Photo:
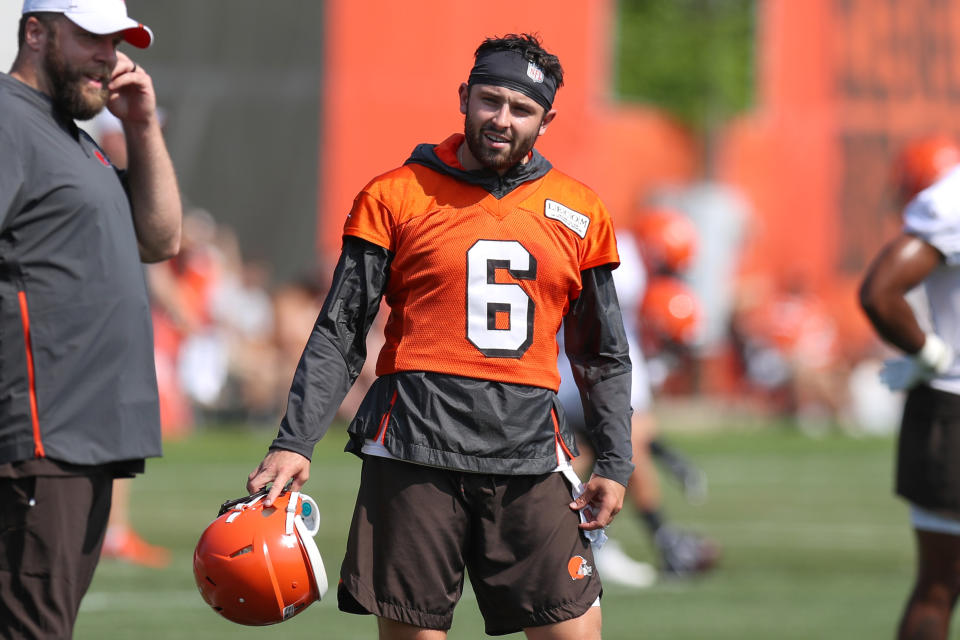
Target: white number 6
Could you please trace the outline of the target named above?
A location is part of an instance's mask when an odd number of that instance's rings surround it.
[[[497,269],[506,269],[513,278],[520,280],[532,280],[536,278],[537,264],[535,258],[517,241],[479,240],[467,251],[467,338],[480,352],[489,357],[520,358],[532,343],[535,303],[517,283],[497,283],[495,277]],[[508,318],[505,328],[497,328],[498,315],[502,326],[504,313]]]

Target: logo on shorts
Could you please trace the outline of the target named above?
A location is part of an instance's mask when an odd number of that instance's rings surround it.
[[[581,556],[572,556],[567,565],[568,572],[572,580],[579,580],[593,575],[593,567]]]

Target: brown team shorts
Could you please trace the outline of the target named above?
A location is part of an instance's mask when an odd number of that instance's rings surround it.
[[[365,459],[338,592],[339,609],[350,613],[371,614],[424,628],[448,630],[463,589],[465,573],[469,576],[488,635],[500,635],[575,618],[585,613],[601,594],[601,582],[593,570],[594,560],[590,545],[578,528],[579,515],[568,507],[571,489],[560,472],[525,477],[457,472],[371,456]]]

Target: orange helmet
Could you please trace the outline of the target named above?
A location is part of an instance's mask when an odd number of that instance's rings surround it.
[[[328,585],[322,560],[313,538],[319,527],[319,514],[315,500],[298,492],[283,492],[270,508],[265,508],[261,501],[267,495],[264,490],[256,494],[224,503],[217,518],[204,530],[194,552],[194,576],[202,597],[214,610],[231,621],[246,625],[269,625],[289,619],[323,597]]]
[[[673,273],[680,273],[689,266],[695,256],[698,240],[696,227],[688,216],[678,211],[662,208],[642,210],[638,215],[634,227],[635,233],[648,269],[654,273],[668,272]]]
[[[640,309],[640,322],[645,334],[657,341],[667,340],[680,344],[689,344],[693,342],[700,322],[701,314],[700,304],[690,288],[680,279],[672,276],[660,275],[650,278]]]
[[[894,163],[894,181],[904,200],[908,200],[940,178],[947,170],[960,163],[960,145],[949,136],[939,134],[914,139],[905,145],[898,155]]]

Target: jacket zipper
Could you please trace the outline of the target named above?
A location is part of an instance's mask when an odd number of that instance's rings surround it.
[[[378,432],[374,440],[378,443],[382,445],[384,444],[385,435],[389,421],[389,419],[397,397],[397,392],[395,389],[390,401],[388,409],[383,416],[380,423]]]
[[[28,376],[29,397],[34,446],[34,455],[38,458],[44,458],[45,454],[40,431],[35,376],[35,372],[28,306],[25,291],[18,291],[18,295],[24,339],[27,370]]]
[[[568,461],[572,461],[576,458],[570,451],[563,439],[559,431],[559,424],[555,410],[551,409],[551,418],[553,422],[555,437],[555,443],[566,454]],[[558,458],[558,464],[561,462]]]

